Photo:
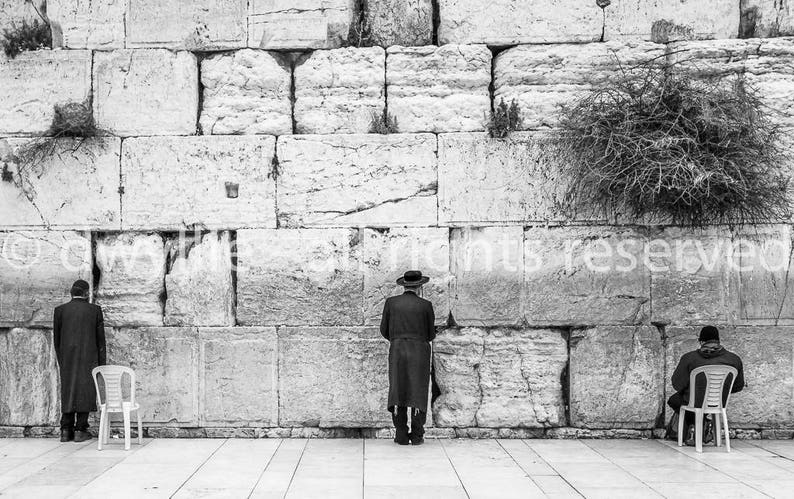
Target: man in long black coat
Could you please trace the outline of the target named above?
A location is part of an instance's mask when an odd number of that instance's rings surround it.
[[[429,281],[428,277],[422,275],[420,271],[408,271],[396,282],[405,287],[404,294],[390,297],[385,302],[380,329],[382,336],[390,341],[389,362],[389,377],[390,385],[387,408],[391,412],[396,431],[395,442],[401,445],[413,444],[418,445],[423,443],[424,425],[426,420],[431,361],[431,350],[430,343],[435,337],[435,317],[431,302],[418,296],[422,285]],[[411,433],[408,432],[407,415],[409,406],[411,410]]]
[[[100,307],[88,302],[89,284],[82,280],[77,280],[71,288],[72,301],[54,308],[54,344],[60,369],[62,410],[61,427],[61,442],[72,441],[81,442],[91,438],[88,428],[88,413],[96,410],[96,392],[91,372],[94,368],[106,364],[106,348],[103,313]]]

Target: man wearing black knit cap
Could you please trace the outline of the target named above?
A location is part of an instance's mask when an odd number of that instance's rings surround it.
[[[698,339],[700,344],[699,349],[683,354],[671,378],[673,388],[677,391],[668,399],[668,404],[677,414],[681,406],[688,404],[690,392],[690,373],[696,368],[709,365],[726,365],[736,368],[738,372],[737,376],[733,383],[732,393],[740,392],[745,386],[745,382],[742,361],[739,356],[725,349],[720,343],[719,332],[715,326],[706,326],[701,329]],[[685,417],[685,438],[689,446],[694,430],[694,413],[687,411]],[[701,392],[705,389],[705,380],[702,387],[698,381],[698,387]]]
[[[62,414],[61,423],[61,442],[71,441],[82,442],[92,438],[88,431],[88,413],[96,410],[96,393],[92,376],[92,370],[99,365],[106,364],[106,348],[103,313],[100,307],[88,302],[89,286],[85,280],[77,280],[71,288],[72,301],[55,308],[53,326],[54,345],[60,369]]]

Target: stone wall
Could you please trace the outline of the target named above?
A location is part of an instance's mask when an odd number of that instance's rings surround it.
[[[221,1],[51,0],[46,4],[59,50],[33,52],[0,61],[0,164],[13,178],[0,183],[0,434],[47,434],[58,419],[58,383],[51,343],[51,314],[76,277],[91,281],[93,299],[105,309],[110,361],[134,367],[148,434],[164,436],[386,436],[390,420],[385,408],[387,344],[376,330],[384,298],[400,290],[393,282],[405,269],[420,268],[432,278],[424,293],[434,303],[439,334],[434,346],[434,378],[440,394],[431,407],[433,433],[440,436],[652,436],[669,414],[665,405],[672,368],[706,322],[721,326],[727,346],[745,358],[749,387],[732,399],[732,427],[769,436],[793,429],[794,300],[789,290],[793,232],[788,222],[736,229],[718,226],[695,231],[622,219],[568,218],[558,207],[566,185],[547,140],[559,107],[615,73],[618,64],[668,57],[703,75],[740,74],[757,87],[780,125],[794,130],[794,37],[794,15],[787,3],[764,1],[545,0],[528,9],[522,1],[446,0]],[[48,128],[55,103],[89,100],[106,139],[59,141],[54,154],[31,173],[20,172],[14,152]],[[488,113],[500,98],[520,102],[524,129],[505,139],[490,139],[484,131]],[[373,114],[395,116],[400,131],[385,135],[368,133]],[[32,19],[30,9],[0,0],[0,19]]]

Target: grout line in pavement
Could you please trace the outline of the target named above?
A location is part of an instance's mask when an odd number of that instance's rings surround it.
[[[10,473],[19,468],[39,459],[44,458],[49,454],[64,447],[61,443],[51,449],[43,452],[37,455],[29,460],[14,467],[4,473]],[[8,484],[5,486],[0,486],[0,495],[3,495],[2,491],[10,488],[18,484],[29,477],[46,469],[46,468],[58,461],[53,461],[53,462],[40,467],[31,473],[23,476],[17,480]],[[73,451],[63,455],[61,459],[69,456],[80,450],[90,444],[90,440],[76,447]],[[67,445],[77,445],[73,443],[67,443]]]
[[[301,452],[301,454],[296,464],[287,487],[282,498],[285,499],[291,487],[300,464],[308,446],[310,439],[307,439]]]
[[[230,441],[227,438],[223,443],[216,448],[187,478],[172,494],[170,494],[169,498],[173,498],[186,484],[192,477],[196,475],[211,458],[224,446]]]
[[[556,476],[560,477],[565,483],[571,487],[579,496],[584,497],[584,495],[564,476],[557,470],[552,463],[543,458],[540,454],[530,447],[526,440],[522,439],[521,438],[521,442],[525,445],[532,451],[547,465],[556,473]],[[542,487],[541,489],[542,493],[543,491]]]
[[[365,467],[366,459],[366,439],[362,438],[362,496],[361,494],[362,499],[365,497],[365,477],[366,465]]]
[[[513,461],[525,474],[535,485],[539,490],[545,494],[542,487],[538,484],[530,474],[515,458],[508,450],[504,447],[499,439],[494,439],[497,444]]]
[[[442,449],[459,481],[467,498],[472,499],[456,468],[452,460],[449,455],[443,442],[443,439],[439,439],[439,443],[441,444]]]
[[[269,458],[263,469],[247,497],[247,499],[251,497],[261,481],[265,473],[284,441],[283,437],[279,441],[278,445]]]

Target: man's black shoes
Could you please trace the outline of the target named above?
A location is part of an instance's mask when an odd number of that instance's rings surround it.
[[[74,440],[75,438],[75,434],[74,430],[68,429],[62,429],[61,431],[60,442],[69,442]]]
[[[410,441],[412,445],[421,445],[425,442],[423,436],[416,436],[412,433],[410,433],[409,436]]]
[[[92,437],[90,433],[86,431],[76,431],[74,435],[74,441],[78,443],[90,440]]]

